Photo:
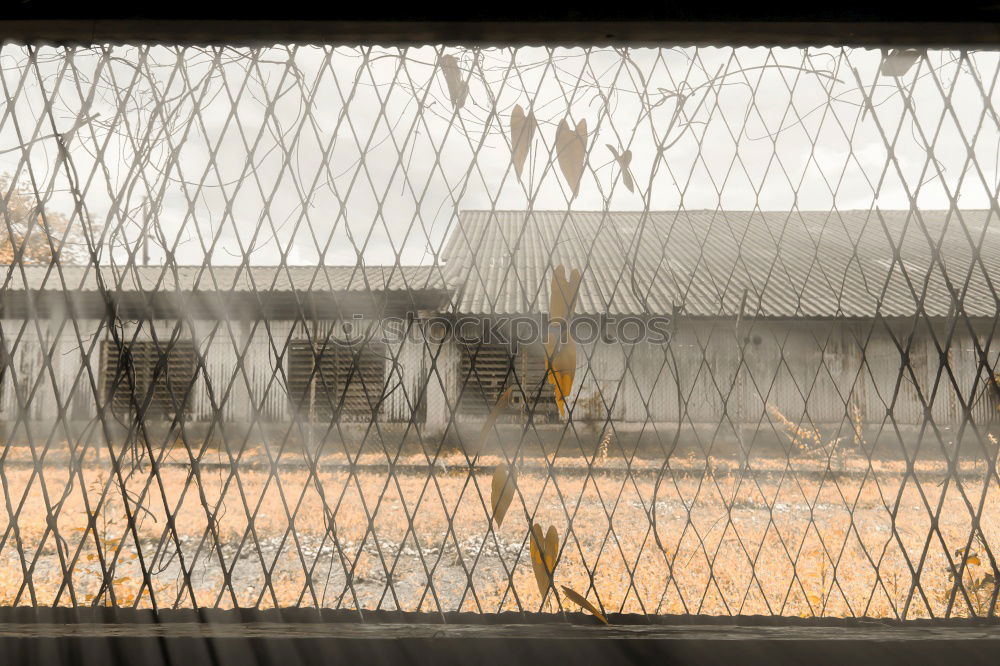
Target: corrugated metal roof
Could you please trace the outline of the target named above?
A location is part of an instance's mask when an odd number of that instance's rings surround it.
[[[870,211],[778,212],[705,210],[647,212],[463,211],[444,251],[446,279],[455,291],[453,303],[456,312],[483,314],[539,313],[547,311],[551,269],[559,264],[582,269],[583,279],[576,313],[672,313],[675,306],[693,317],[735,317],[745,296],[744,316],[791,318],[910,316],[922,310],[929,316],[947,316],[957,302],[968,316],[993,317],[998,313],[997,283],[1000,279],[1000,220],[988,211]],[[893,261],[896,247],[901,261]]]
[[[107,289],[128,292],[178,291],[185,292],[233,291],[238,292],[264,291],[277,292],[357,292],[378,291],[445,290],[445,284],[440,267],[422,266],[368,266],[363,269],[355,266],[260,266],[249,268],[237,266],[183,266],[165,268],[161,266],[135,266],[125,269],[102,266],[100,271]],[[17,267],[6,267],[0,275],[0,288],[7,291],[24,291],[25,282],[33,291],[58,291],[63,288],[57,269],[48,265],[24,266],[24,277]],[[97,271],[93,266],[76,266],[62,265],[61,270],[68,289],[90,292],[98,290]]]

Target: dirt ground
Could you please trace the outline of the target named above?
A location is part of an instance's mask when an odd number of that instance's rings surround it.
[[[833,461],[820,458],[751,458],[749,471],[740,471],[735,460],[691,457],[669,460],[600,457],[590,465],[582,455],[518,460],[518,490],[501,529],[492,529],[488,509],[493,456],[470,460],[456,452],[436,459],[416,454],[398,458],[391,469],[384,454],[328,455],[311,464],[301,452],[284,452],[275,466],[265,449],[248,450],[236,461],[216,449],[202,455],[196,470],[183,448],[164,451],[157,466],[125,456],[118,475],[108,454],[91,447],[82,455],[56,446],[41,459],[28,447],[9,447],[1,458],[4,508],[0,512],[0,604],[172,606],[308,606],[443,611],[538,610],[543,607],[528,555],[529,521],[557,528],[561,548],[554,578],[612,612],[917,617],[986,613],[993,594],[991,555],[1000,543],[1000,510],[997,480],[984,462],[965,461],[950,475],[943,460],[919,460],[908,474],[906,462],[876,461],[855,454]],[[955,587],[948,564],[967,561],[963,590]],[[545,610],[573,607],[561,592],[546,599]],[[983,539],[972,533],[978,521]]]

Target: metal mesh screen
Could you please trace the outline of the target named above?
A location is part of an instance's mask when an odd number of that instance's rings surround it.
[[[161,607],[308,606],[369,609],[563,612],[586,606],[595,613],[928,617],[993,615],[998,594],[1000,380],[997,345],[1000,263],[1000,124],[995,107],[1000,60],[996,52],[843,49],[314,47],[286,45],[257,49],[132,46],[66,48],[8,45],[0,47],[2,220],[0,604]]]

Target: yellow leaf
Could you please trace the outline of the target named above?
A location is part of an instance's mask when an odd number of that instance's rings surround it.
[[[981,565],[980,559],[975,555],[970,555],[966,560],[966,565]]]
[[[534,115],[530,112],[526,115],[521,105],[515,105],[511,115],[510,125],[512,146],[512,159],[516,175],[520,179],[529,151],[537,124]]]
[[[560,416],[564,416],[566,411],[565,402],[572,390],[575,373],[575,349],[571,350],[564,349],[559,352],[548,369],[547,378],[550,384],[552,384]],[[573,371],[559,370],[559,366],[568,367],[571,363],[574,367]]]
[[[604,615],[597,607],[588,601],[585,597],[574,590],[566,586],[560,586],[565,595],[573,602],[592,613],[598,619],[605,624],[609,624],[608,621]]]
[[[530,551],[534,573],[540,594],[544,600],[552,581],[558,547],[558,535],[554,526],[550,526],[543,538],[541,525],[533,524],[530,542]]]
[[[119,584],[127,582],[131,580],[131,577],[127,576],[125,576],[114,579],[113,583],[115,584]]]
[[[567,335],[564,343],[559,326],[568,326],[572,315],[572,311],[578,294],[581,278],[579,270],[574,268],[568,281],[565,276],[565,268],[561,264],[554,269],[551,284],[550,307],[550,327],[546,341],[546,378],[553,386],[557,405],[561,416],[565,415],[565,402],[572,390],[576,367],[576,348],[575,341]]]
[[[546,534],[545,549],[545,553],[546,561],[549,571],[554,573],[555,565],[559,547],[559,540],[557,532],[554,526],[550,526]]]
[[[587,124],[584,118],[577,125],[574,131],[564,118],[557,127],[556,144],[557,159],[563,174],[571,188],[574,196],[578,194],[580,182],[584,171],[586,154],[587,138]]]
[[[501,525],[513,498],[516,485],[516,476],[513,467],[509,469],[504,465],[498,465],[494,472],[491,491],[491,503],[493,519],[498,527]]]

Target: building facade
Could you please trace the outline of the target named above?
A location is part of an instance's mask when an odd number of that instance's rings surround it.
[[[377,425],[436,437],[463,423],[480,423],[507,387],[515,387],[501,420],[562,429],[569,421],[629,431],[687,426],[743,432],[805,424],[847,433],[853,425],[961,428],[963,423],[992,424],[998,413],[997,289],[1000,228],[987,212],[649,212],[462,212],[437,267],[163,267],[13,266],[2,290],[0,416],[9,433],[26,432],[32,422],[57,422],[76,432],[109,413],[126,429],[138,422],[173,423],[175,428],[248,430],[268,424],[309,423],[331,431]],[[555,267],[580,270],[583,279],[572,312],[591,336],[580,336],[572,391],[561,414],[546,375],[544,340],[536,336],[477,337],[475,331],[510,331],[511,322],[535,322],[544,331]]]

